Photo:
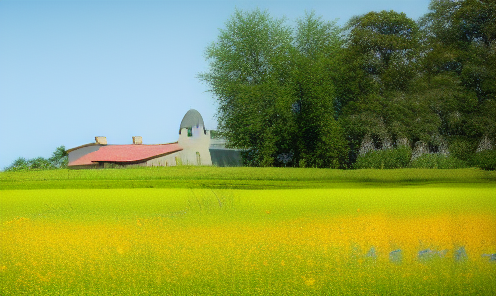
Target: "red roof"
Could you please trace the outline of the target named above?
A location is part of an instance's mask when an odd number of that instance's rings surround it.
[[[142,161],[182,150],[183,148],[176,143],[171,144],[149,145],[112,145],[102,146],[96,151],[87,154],[68,164],[69,166],[78,165],[88,165],[93,164],[96,162],[131,162]]]

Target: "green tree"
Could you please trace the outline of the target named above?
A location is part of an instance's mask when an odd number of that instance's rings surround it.
[[[495,100],[496,92],[496,49],[496,3],[491,1],[467,0],[461,1],[433,0],[429,7],[430,11],[420,21],[424,38],[422,67],[423,78],[425,82],[424,92],[431,104],[436,106],[440,118],[442,122],[441,134],[450,140],[450,149],[456,156],[465,160],[469,160],[475,151],[478,142],[484,137],[495,138],[496,130],[495,114],[496,106]]]
[[[32,170],[43,170],[52,169],[54,168],[52,164],[49,160],[42,157],[39,157],[31,159],[28,161],[29,165],[29,169]]]
[[[226,28],[221,30],[217,41],[209,46],[206,50],[206,57],[210,64],[209,72],[199,74],[200,79],[208,84],[218,103],[218,110],[217,114],[220,132],[229,142],[231,146],[250,150],[248,161],[254,165],[270,166],[274,164],[274,160],[277,153],[276,144],[286,132],[284,112],[279,112],[291,107],[283,105],[286,92],[285,86],[288,74],[284,70],[288,65],[288,56],[291,49],[291,29],[285,25],[283,19],[274,19],[266,11],[262,12],[258,9],[252,12],[244,12],[236,10],[234,14],[226,23]]]
[[[345,155],[342,151],[346,149],[340,127],[333,118],[333,106],[334,92],[329,77],[329,57],[332,49],[339,47],[337,27],[332,23],[326,23],[312,14],[307,14],[306,18],[298,21],[296,33],[284,23],[284,19],[274,19],[266,12],[256,10],[251,12],[236,11],[220,34],[217,41],[207,48],[206,56],[210,63],[210,71],[198,75],[200,79],[208,84],[219,105],[218,112],[219,131],[226,137],[232,147],[247,149],[244,155],[246,164],[260,166],[306,166],[337,167]]]
[[[306,14],[304,18],[298,19],[295,33],[294,46],[295,50],[292,56],[292,83],[294,100],[293,105],[294,120],[297,131],[294,135],[294,164],[298,166],[327,167],[338,167],[343,165],[347,158],[347,147],[343,130],[335,119],[334,102],[337,95],[332,80],[334,74],[336,61],[335,55],[341,48],[343,41],[340,36],[341,30],[334,22],[326,22],[312,12]]]
[[[10,166],[3,169],[6,171],[12,171],[35,170],[44,170],[60,168],[66,168],[68,161],[68,155],[66,151],[64,146],[60,146],[52,153],[52,157],[48,159],[41,157],[34,158],[28,160],[22,157],[20,157],[13,162]]]
[[[18,157],[10,166],[4,168],[5,171],[17,171],[28,170],[29,168],[29,161],[22,157]]]
[[[350,145],[350,160],[354,161],[357,156],[361,141],[367,135],[374,139],[377,148],[386,148],[392,146],[397,139],[412,138],[412,121],[421,122],[425,120],[424,108],[418,106],[411,101],[411,84],[417,73],[416,63],[418,58],[419,36],[417,24],[403,13],[399,13],[392,11],[380,11],[354,17],[347,23],[347,41],[345,47],[340,54],[341,60],[338,67],[338,74],[334,79],[337,90],[336,108],[342,124],[345,128],[348,141]]]
[[[52,155],[49,159],[49,160],[53,167],[60,168],[66,168],[68,163],[68,154],[66,151],[65,146],[60,146],[56,148],[56,149],[52,154]]]

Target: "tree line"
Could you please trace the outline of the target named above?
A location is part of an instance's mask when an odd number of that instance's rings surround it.
[[[473,165],[494,170],[496,159],[494,147],[496,108],[496,2],[492,0],[431,0],[428,13],[415,22],[403,13],[392,11],[371,12],[353,17],[342,27],[313,13],[307,13],[290,27],[286,20],[272,17],[267,10],[235,11],[220,32],[216,41],[206,48],[205,56],[209,64],[209,70],[199,75],[199,79],[207,84],[218,103],[218,131],[229,141],[229,146],[244,149],[243,158],[247,165],[258,166],[329,167],[334,168],[461,167]]]
[[[60,146],[55,149],[50,158],[37,157],[32,159],[26,159],[22,157],[17,158],[10,166],[4,168],[4,171],[15,171],[38,170],[46,170],[63,168],[67,168],[68,160],[68,154],[66,151],[65,146]]]

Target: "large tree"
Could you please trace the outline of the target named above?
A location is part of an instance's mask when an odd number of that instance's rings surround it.
[[[5,171],[13,171],[36,170],[46,170],[51,169],[66,168],[68,163],[68,155],[65,149],[65,146],[58,146],[50,158],[46,159],[42,157],[39,157],[31,159],[27,159],[20,157],[14,161],[11,165],[5,168],[4,167]]]
[[[334,24],[325,22],[311,14],[298,21],[296,30],[286,26],[283,19],[274,19],[265,11],[255,10],[250,12],[236,11],[221,31],[217,41],[207,48],[206,57],[210,64],[209,71],[199,75],[200,79],[206,82],[217,99],[218,105],[218,126],[220,131],[233,147],[246,149],[245,158],[249,165],[270,166],[276,165],[338,167],[346,155],[343,134],[333,117],[334,112],[333,107],[334,91],[329,78],[329,58],[332,50],[339,47],[338,29]]]
[[[411,121],[424,121],[422,114],[423,108],[411,103],[410,97],[411,83],[416,74],[416,62],[418,50],[418,29],[417,24],[403,13],[399,13],[392,11],[380,11],[354,17],[347,23],[347,43],[341,54],[340,73],[335,79],[338,90],[338,99],[335,104],[341,121],[345,127],[351,150],[350,160],[356,159],[360,143],[365,136],[372,138],[378,147],[392,147],[397,139],[411,138]]]
[[[285,115],[282,111],[290,108],[291,103],[284,104],[286,95],[285,82],[288,74],[283,70],[288,66],[288,56],[291,50],[291,29],[284,25],[284,20],[272,18],[268,13],[258,10],[246,13],[242,11],[236,10],[233,16],[226,23],[226,28],[221,30],[217,41],[211,44],[206,50],[206,57],[210,64],[209,72],[200,74],[199,78],[208,84],[218,103],[218,128],[222,135],[228,139],[230,146],[249,150],[249,161],[256,165],[269,166],[274,164],[274,156],[277,152],[276,143],[286,132],[286,127],[283,123],[288,121]]]
[[[495,101],[496,91],[496,3],[492,0],[469,0],[459,1],[433,0],[429,7],[430,11],[421,20],[422,30],[424,37],[422,68],[423,78],[426,82],[423,93],[436,109],[442,121],[441,133],[450,141],[450,150],[458,157],[468,160],[482,138],[488,137],[494,139],[496,132],[496,105]]]
[[[294,102],[294,120],[298,131],[293,142],[296,146],[295,150],[295,162],[300,166],[337,167],[345,163],[347,158],[347,147],[344,137],[344,131],[335,119],[334,103],[336,96],[336,91],[332,79],[335,72],[337,60],[336,55],[341,49],[343,41],[340,35],[341,29],[333,22],[326,22],[312,12],[297,21],[297,26],[295,32],[294,46],[295,50],[292,57],[292,82]]]

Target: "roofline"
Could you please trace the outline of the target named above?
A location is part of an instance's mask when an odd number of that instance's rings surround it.
[[[161,145],[178,144],[178,141],[173,142],[160,144],[108,144],[90,143],[82,145],[66,150],[67,153],[74,151],[81,148],[92,146],[107,146],[132,145],[150,146],[157,145]]]
[[[82,145],[66,150],[67,153],[74,151],[81,148],[92,146],[107,146],[102,144],[96,143],[90,143]]]

